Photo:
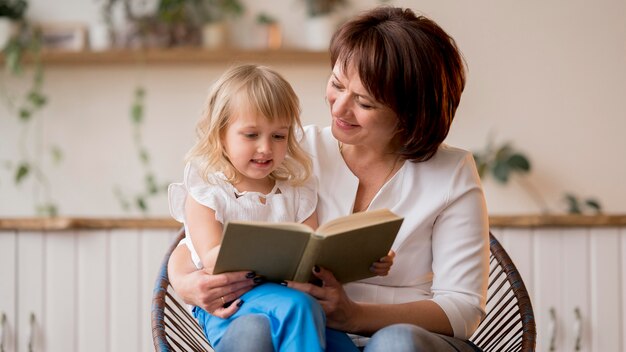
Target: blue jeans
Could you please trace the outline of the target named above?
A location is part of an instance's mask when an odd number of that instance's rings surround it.
[[[276,284],[267,283],[254,288],[241,297],[244,303],[234,315],[227,319],[218,318],[197,307],[194,308],[194,315],[199,322],[209,340],[218,352],[229,351],[359,351],[345,333],[325,328],[325,318],[323,310],[317,301],[308,294]]]
[[[436,351],[475,352],[480,350],[470,342],[444,335],[433,333],[415,325],[407,324],[395,324],[386,327],[376,332],[368,342],[364,350],[366,352],[392,351],[397,352],[421,352]]]

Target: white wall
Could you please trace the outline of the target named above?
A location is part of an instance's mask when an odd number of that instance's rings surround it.
[[[534,169],[528,180],[542,192],[554,211],[563,211],[562,194],[566,191],[599,198],[608,213],[626,213],[626,115],[621,105],[626,95],[626,2],[618,0],[576,1],[515,1],[414,0],[390,2],[420,11],[434,19],[456,39],[469,65],[468,82],[448,143],[472,150],[482,149],[490,132],[499,141],[510,140],[530,158]],[[226,66],[207,64],[186,66],[162,65],[139,69],[132,65],[104,66],[51,66],[46,69],[45,91],[51,101],[41,113],[42,123],[38,130],[46,144],[57,144],[63,149],[66,159],[57,167],[44,162],[52,187],[52,195],[59,205],[62,215],[97,216],[133,215],[122,210],[111,191],[117,185],[131,194],[142,187],[140,167],[133,151],[128,110],[135,85],[140,83],[148,88],[145,140],[153,158],[153,166],[161,181],[179,181],[182,171],[182,156],[193,140],[193,129],[209,85]],[[326,125],[328,116],[323,94],[329,67],[324,64],[293,64],[274,65],[293,84],[302,101],[304,122]],[[75,0],[49,1],[31,0],[30,17],[47,21],[80,21],[93,24],[99,21],[98,2]],[[301,42],[304,13],[301,0],[268,0],[263,2],[247,0],[250,16],[263,9],[279,18],[285,30],[284,45],[299,46]],[[524,191],[514,183],[504,187],[487,180],[484,185],[491,214],[534,213],[540,211]],[[16,189],[9,173],[0,167],[0,216],[33,215],[33,202],[40,190],[29,182]],[[0,106],[0,164],[16,159],[19,125],[16,118]],[[166,198],[151,201],[152,216],[167,215]],[[1,74],[0,86],[14,91],[24,83]],[[375,1],[353,1],[348,13],[374,5]]]

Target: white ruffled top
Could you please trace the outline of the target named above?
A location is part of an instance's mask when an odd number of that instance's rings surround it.
[[[192,254],[192,259],[197,268],[202,268],[201,261],[191,241],[189,230],[185,221],[185,203],[188,194],[197,202],[215,211],[216,220],[223,224],[232,221],[301,222],[311,216],[317,205],[317,181],[313,176],[302,186],[294,187],[287,182],[277,180],[273,189],[267,195],[259,192],[240,192],[228,181],[223,173],[219,172],[209,175],[207,182],[202,178],[197,168],[189,162],[185,168],[183,182],[170,184],[168,188],[169,209],[173,218],[185,225],[186,238],[181,242],[186,244]]]

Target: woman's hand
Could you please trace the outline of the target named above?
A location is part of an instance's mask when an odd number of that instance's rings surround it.
[[[387,256],[383,257],[378,261],[373,263],[371,267],[370,266],[370,271],[374,273],[379,276],[384,276],[388,275],[391,267],[392,267],[395,256],[395,252],[392,250],[390,250]]]
[[[222,318],[227,318],[234,314],[243,303],[239,297],[254,287],[255,273],[243,271],[211,275],[203,270],[197,270],[191,261],[189,252],[186,246],[178,246],[173,252],[168,264],[168,273],[171,284],[177,293],[186,303],[198,306],[213,315]]]
[[[342,285],[337,281],[332,273],[326,269],[315,266],[312,273],[323,282],[321,287],[307,283],[300,283],[291,281],[287,281],[288,286],[297,290],[308,293],[318,300],[326,315],[327,319],[327,326],[339,330],[349,332],[358,331],[357,325],[358,317],[357,317],[359,306],[353,301],[349,299],[344,290]]]

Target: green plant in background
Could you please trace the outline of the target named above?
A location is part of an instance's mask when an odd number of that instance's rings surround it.
[[[149,214],[149,200],[167,191],[169,182],[163,183],[159,183],[152,169],[150,153],[144,144],[143,139],[142,127],[145,120],[145,89],[142,87],[136,87],[134,94],[134,99],[131,108],[130,114],[132,127],[133,142],[139,160],[143,170],[143,180],[144,186],[142,191],[130,196],[126,195],[119,187],[114,188],[114,193],[124,210],[129,211],[134,208],[144,215]]]
[[[274,17],[264,12],[262,12],[257,14],[256,19],[256,23],[262,25],[267,25],[276,24],[278,20]]]
[[[308,17],[314,17],[327,15],[333,12],[339,8],[348,4],[348,0],[304,0],[306,5],[307,13]]]
[[[243,14],[245,9],[241,1],[237,0],[159,0],[153,13],[139,16],[133,13],[133,8],[143,6],[146,0],[101,0],[102,4],[101,10],[104,21],[108,27],[110,36],[120,45],[134,47],[170,47],[184,45],[199,45],[201,41],[201,27],[206,24],[218,22],[230,17],[237,17]],[[123,39],[117,38],[112,16],[114,9],[117,5],[122,5],[127,20],[131,28],[128,32],[123,34]]]
[[[549,209],[540,192],[537,191],[535,187],[522,177],[515,176],[523,176],[529,173],[531,169],[531,164],[527,157],[522,153],[514,149],[511,143],[504,143],[501,145],[494,145],[493,140],[489,137],[487,145],[483,151],[473,153],[475,159],[479,175],[483,179],[490,176],[496,181],[501,184],[507,184],[509,180],[514,179],[525,189],[532,199],[539,207],[542,213],[549,213]]]
[[[5,17],[14,20],[21,20],[23,17],[27,8],[28,3],[24,0],[17,0],[13,1],[9,0],[0,0],[0,17]]]
[[[42,164],[42,141],[43,137],[42,124],[37,124],[38,113],[47,105],[48,100],[43,90],[44,76],[44,69],[41,60],[41,33],[29,24],[24,17],[28,5],[26,1],[0,1],[0,17],[5,16],[10,18],[16,22],[18,27],[17,35],[10,39],[3,49],[5,61],[5,73],[9,76],[18,79],[25,77],[30,74],[32,78],[29,86],[22,97],[15,97],[11,91],[11,87],[2,86],[4,102],[8,110],[17,116],[20,124],[16,160],[6,160],[4,164],[6,168],[13,176],[13,181],[16,186],[22,185],[31,178],[40,191],[36,194],[35,209],[37,214],[43,216],[56,216],[58,212],[58,207],[51,197],[51,187]],[[48,146],[48,155],[54,165],[58,164],[63,159],[63,154],[59,146]],[[24,55],[29,55],[33,62],[32,73],[23,66]],[[31,148],[34,143],[36,152],[31,153]],[[33,143],[30,138],[36,138]],[[37,126],[38,130],[33,131]]]
[[[191,11],[195,14],[199,24],[219,22],[224,20],[230,17],[233,18],[241,16],[244,13],[245,9],[244,5],[238,0],[191,0]],[[182,0],[184,2],[188,1]]]
[[[479,175],[482,180],[490,176],[498,183],[505,185],[512,179],[516,181],[527,193],[537,205],[543,214],[547,214],[551,211],[542,195],[525,177],[531,170],[531,164],[527,156],[513,147],[512,143],[506,142],[496,146],[490,136],[486,146],[482,151],[472,153],[476,163]],[[567,212],[571,214],[580,214],[587,210],[591,210],[597,214],[601,212],[601,205],[596,199],[587,199],[581,202],[576,196],[569,192],[567,192],[564,197],[568,205]]]
[[[568,213],[573,214],[580,214],[587,213],[600,214],[602,213],[602,209],[601,205],[598,200],[593,198],[581,199],[576,195],[572,193],[565,193],[564,199],[567,205]]]

